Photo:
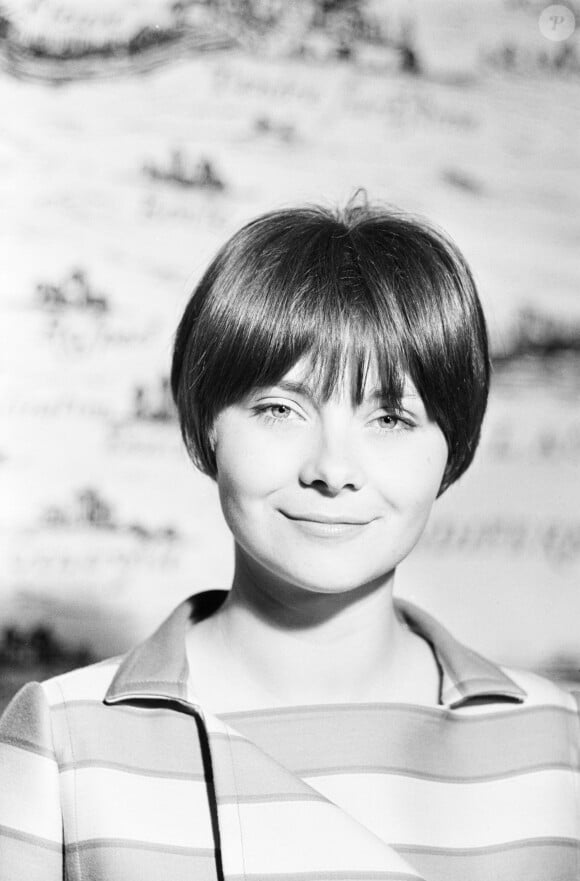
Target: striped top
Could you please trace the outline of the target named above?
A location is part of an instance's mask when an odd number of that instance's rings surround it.
[[[502,669],[462,645],[428,614],[400,600],[396,602],[410,627],[431,643],[441,669],[440,706],[393,703],[322,705],[211,715],[195,700],[185,654],[185,634],[191,620],[199,620],[221,604],[226,592],[210,591],[184,602],[153,636],[126,656],[23,687],[0,720],[0,880],[5,881],[161,881],[274,881],[411,881],[578,881],[580,877],[580,713],[575,697],[532,673]]]

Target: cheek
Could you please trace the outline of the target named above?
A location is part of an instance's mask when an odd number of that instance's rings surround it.
[[[244,431],[227,433],[222,435],[216,449],[217,481],[220,498],[226,519],[237,511],[241,511],[253,502],[261,500],[279,488],[286,485],[292,469],[292,456],[283,455],[276,444],[266,443],[258,433],[252,433],[252,437],[247,437]]]
[[[412,443],[402,445],[393,462],[393,467],[384,472],[382,479],[384,491],[392,500],[394,506],[412,512],[423,512],[427,506],[428,510],[437,497],[447,462],[448,455],[447,444],[439,427],[433,426],[433,430],[421,435],[414,436]]]

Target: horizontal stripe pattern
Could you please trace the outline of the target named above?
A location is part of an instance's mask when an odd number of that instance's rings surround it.
[[[259,805],[252,779],[261,780],[260,755],[281,764],[380,839],[390,843],[426,879],[488,881],[493,878],[577,881],[580,876],[580,824],[579,721],[563,695],[562,706],[518,708],[485,716],[450,716],[445,722],[414,707],[375,705],[312,706],[224,714],[221,718],[249,742],[231,741],[236,767],[246,767],[238,782],[240,821],[247,837],[247,827],[261,829],[266,836],[287,823],[296,828],[305,817],[315,827],[315,806],[302,804],[294,811],[281,787],[277,792],[278,802]],[[410,755],[423,763],[420,772],[404,766],[406,745]],[[245,877],[260,878],[259,869],[250,866]],[[257,753],[248,763],[249,745]],[[323,767],[331,769],[329,775],[320,774]]]
[[[76,878],[79,861],[82,866],[82,879],[110,881],[117,879],[124,881],[183,881],[216,881],[215,859],[214,850],[161,848],[148,843],[128,842],[118,839],[87,841],[78,846],[73,845],[67,850],[68,872],[67,877]]]
[[[412,861],[424,877],[430,881],[500,881],[559,881],[577,881],[580,864],[580,844],[577,840],[555,839],[536,839],[477,849],[453,849],[395,846],[401,855]]]
[[[59,776],[58,767],[55,761],[39,754],[6,744],[0,744],[0,766],[3,770],[0,791],[0,826],[11,827],[25,834],[58,843],[61,839],[61,818],[59,806]]]
[[[212,716],[188,701],[182,650],[173,651],[187,617],[182,609],[164,635],[163,627],[132,656],[125,675],[117,659],[23,688],[0,719],[0,878],[15,881],[62,881],[64,858],[67,881],[156,881],[160,878],[203,881],[227,881],[460,881],[577,881],[580,877],[580,722],[576,700],[546,680],[518,671],[494,674],[494,666],[442,636],[448,691],[495,687],[496,695],[481,692],[476,702],[456,706],[422,707],[410,704],[351,704],[284,708]],[[430,631],[437,651],[438,628],[431,622]]]
[[[547,771],[483,784],[466,784],[458,786],[408,778],[350,774],[311,781],[328,799],[340,805],[358,821],[377,834],[393,841],[448,847],[477,847],[536,837],[571,837],[578,834],[578,820],[574,813],[576,775],[565,771]]]
[[[36,852],[39,851],[61,854],[62,850],[62,845],[61,841],[46,840],[36,835],[33,835],[11,827],[0,825],[0,833],[4,842],[4,838],[17,842],[23,842]]]
[[[578,716],[566,707],[517,708],[504,713],[473,717],[449,714],[447,718],[412,707],[378,704],[296,708],[283,710],[228,714],[220,717],[250,741],[258,743],[265,752],[302,777],[338,773],[347,766],[351,771],[400,774],[429,779],[463,782],[481,781],[550,768],[580,769],[580,751],[572,755],[570,744],[574,742],[578,725]],[[497,751],[497,737],[504,744],[503,750]]]
[[[60,745],[59,760],[62,767],[85,766],[89,763],[105,765],[114,758],[116,765],[141,772],[145,769],[156,775],[188,776],[194,779],[203,779],[204,770],[201,752],[192,741],[192,719],[188,715],[176,712],[168,707],[148,713],[147,708],[108,707],[101,702],[62,704],[53,710],[53,724],[55,739]],[[171,742],[172,750],[152,750],[149,740],[142,737],[144,721],[150,734],[159,744]],[[74,739],[67,737],[68,730],[76,732]]]
[[[284,872],[276,873],[275,877],[281,881],[318,881],[416,881],[417,877],[416,873],[403,871],[381,871],[377,872],[367,871],[337,871],[325,870],[308,872],[307,876],[303,873],[290,873]],[[251,878],[255,881],[271,881],[272,873],[266,874],[246,873],[242,875],[234,875],[228,876],[228,881],[246,881]]]
[[[306,802],[300,804],[279,802],[273,805],[243,805],[238,808],[231,806],[220,808],[220,818],[229,813],[232,821],[236,812],[243,835],[243,863],[237,866],[231,861],[228,867],[230,874],[266,874],[274,871],[276,866],[290,873],[303,873],[346,872],[378,872],[388,870],[399,875],[420,878],[419,873],[413,873],[407,863],[364,826],[353,824],[350,817],[334,805],[324,803]]]
[[[90,768],[72,772],[64,772],[61,776],[61,796],[65,820],[74,821],[75,835],[78,842],[101,838],[118,838],[127,840],[156,841],[168,847],[191,847],[191,830],[195,830],[196,847],[207,849],[214,847],[205,782],[155,779],[99,768]],[[111,809],[111,793],[114,793],[114,810]]]
[[[401,774],[427,779],[455,782],[482,781],[545,769],[572,768],[580,771],[580,751],[570,754],[578,717],[565,708],[535,708],[485,717],[438,719],[410,708],[382,706],[342,706],[334,708],[298,708],[293,712],[236,714],[223,717],[239,730],[239,783],[243,794],[259,795],[259,780],[250,792],[244,778],[252,776],[251,752],[246,741],[258,742],[266,753],[302,777],[339,773],[347,765],[351,772]],[[205,779],[201,752],[191,748],[191,718],[174,714],[173,710],[154,711],[147,724],[161,743],[172,737],[173,751],[153,754],[141,735],[143,709],[130,713],[125,706],[114,713],[101,703],[87,701],[67,707],[65,721],[63,704],[55,709],[53,726],[63,736],[59,760],[61,770],[91,767],[111,768],[138,774],[199,781]],[[2,741],[50,757],[54,752],[28,740],[4,734]],[[220,732],[215,735],[214,750],[218,763],[229,750],[231,738]],[[66,736],[67,722],[76,733],[73,761],[70,739]],[[500,753],[494,745],[498,736],[505,745]],[[359,742],[366,744],[362,756]],[[381,735],[389,730],[389,738]]]
[[[0,877],[5,881],[26,881],[45,879],[51,881],[63,878],[63,860],[61,843],[48,842],[35,836],[31,836],[14,829],[0,826]]]

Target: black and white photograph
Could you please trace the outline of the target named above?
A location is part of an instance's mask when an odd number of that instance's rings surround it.
[[[0,873],[4,881],[580,881],[580,2],[536,0],[0,0]]]

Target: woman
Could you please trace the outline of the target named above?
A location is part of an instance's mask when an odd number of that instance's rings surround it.
[[[176,335],[171,381],[185,443],[194,463],[217,482],[223,513],[235,540],[235,568],[231,590],[203,592],[183,603],[150,639],[125,656],[24,688],[9,705],[0,728],[0,878],[142,881],[149,879],[424,879],[428,881],[570,881],[580,878],[580,717],[572,696],[533,674],[500,668],[459,643],[426,612],[393,597],[395,569],[419,540],[435,499],[465,472],[475,453],[487,399],[489,370],[485,323],[471,273],[454,243],[427,223],[392,209],[378,210],[351,205],[340,215],[317,208],[278,211],[259,218],[235,234],[212,262],[188,304]]]

